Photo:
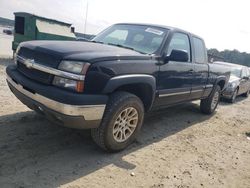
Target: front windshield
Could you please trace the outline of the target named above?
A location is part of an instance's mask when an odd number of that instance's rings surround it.
[[[240,79],[241,75],[241,69],[239,68],[232,68],[231,71],[231,75],[234,76],[239,77]]]
[[[95,37],[93,41],[99,42],[112,45],[116,45],[121,47],[125,47],[133,49],[142,53],[151,54],[155,53],[160,47],[164,37],[167,31],[167,29],[155,27],[139,25],[119,24],[118,25],[114,25],[109,28]]]

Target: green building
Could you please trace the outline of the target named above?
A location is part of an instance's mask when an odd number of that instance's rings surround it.
[[[20,43],[25,41],[36,40],[76,40],[76,37],[74,33],[74,28],[71,28],[71,24],[38,16],[29,13],[21,12],[16,12],[15,14],[14,12],[15,18],[15,27],[14,40],[12,43],[12,49],[14,52],[19,44]]]

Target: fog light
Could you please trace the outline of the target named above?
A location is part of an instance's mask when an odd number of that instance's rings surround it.
[[[75,91],[79,92],[83,92],[84,88],[84,81],[78,81],[64,78],[56,76],[55,76],[53,81],[53,85],[55,85],[59,87],[64,88]]]

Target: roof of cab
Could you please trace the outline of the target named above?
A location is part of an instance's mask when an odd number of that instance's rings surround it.
[[[155,27],[166,29],[174,31],[177,31],[190,34],[191,35],[194,37],[195,37],[199,38],[203,40],[203,38],[197,35],[190,32],[186,31],[185,30],[174,27],[162,25],[155,24],[151,24],[145,23],[146,24],[142,23],[118,23],[114,25],[138,25],[142,26]]]

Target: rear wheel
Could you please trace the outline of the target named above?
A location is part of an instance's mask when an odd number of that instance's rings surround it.
[[[209,97],[205,99],[202,99],[200,105],[201,112],[205,114],[210,114],[214,113],[214,112],[216,109],[220,100],[221,90],[220,86],[217,85],[215,89],[214,89]]]
[[[91,134],[94,141],[99,146],[103,149],[108,151],[113,152],[119,151],[124,149],[133,142],[138,134],[143,122],[144,116],[144,108],[143,104],[140,99],[136,96],[132,94],[125,92],[118,92],[111,95],[111,96],[105,110],[104,116],[100,126],[97,128],[91,130]]]

